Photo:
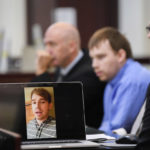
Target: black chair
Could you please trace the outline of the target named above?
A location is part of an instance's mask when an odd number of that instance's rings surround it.
[[[0,128],[0,149],[3,150],[20,150],[21,136],[19,134],[9,131],[5,129]]]

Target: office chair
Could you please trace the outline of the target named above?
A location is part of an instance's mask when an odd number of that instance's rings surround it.
[[[9,131],[5,129],[0,128],[0,149],[5,150],[20,150],[21,136],[19,134]]]

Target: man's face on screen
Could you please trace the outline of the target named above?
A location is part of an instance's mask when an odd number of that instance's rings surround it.
[[[34,115],[36,119],[43,122],[44,121],[48,118],[50,107],[51,109],[51,103],[50,103],[41,96],[36,94],[35,92],[32,96],[32,100],[31,98],[32,104],[32,110]]]

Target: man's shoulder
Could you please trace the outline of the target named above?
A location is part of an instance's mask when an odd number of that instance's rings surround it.
[[[54,119],[52,119],[50,120],[51,124],[56,124],[56,120]]]
[[[74,67],[74,68],[79,67],[80,69],[83,68],[85,70],[89,71],[93,70],[92,65],[92,61],[90,57],[89,58],[88,50],[87,49],[83,49],[82,52],[83,52],[83,56]]]
[[[141,71],[146,72],[150,74],[150,71],[143,65],[139,62],[132,59],[129,59],[129,61],[127,69],[133,70],[134,71],[138,71],[143,70]]]
[[[136,80],[140,81],[138,82],[148,79],[146,80],[150,81],[150,71],[148,69],[138,62],[133,60],[131,63],[129,63],[128,67],[126,69],[124,74],[124,78],[126,78],[130,80],[131,79],[132,81],[132,79]]]
[[[89,55],[88,49],[82,49],[83,55],[82,60],[86,61],[84,62],[87,63],[91,63],[92,61]]]
[[[147,87],[147,86],[150,82],[150,71],[143,66],[139,63],[131,59],[130,59],[120,71],[116,77],[115,80],[116,81],[115,84],[117,86],[123,86],[124,88],[127,87],[133,88],[134,87],[138,87],[136,88],[143,87]]]
[[[88,74],[86,73],[92,73],[93,76],[94,72],[94,71],[91,64],[91,60],[88,54],[88,50],[82,50],[83,52],[83,56],[74,66],[71,70],[70,73],[72,74],[73,73],[75,75],[83,75],[84,73]]]
[[[33,119],[29,121],[28,124],[31,123],[35,123],[35,119]]]
[[[35,119],[30,120],[27,124],[27,127],[33,126],[35,123]]]
[[[54,129],[56,128],[56,120],[54,118],[50,117],[49,117],[47,121],[46,123],[45,121],[45,123],[46,126],[44,127]]]
[[[52,124],[56,124],[56,121],[53,117],[49,116],[47,120],[47,122]]]

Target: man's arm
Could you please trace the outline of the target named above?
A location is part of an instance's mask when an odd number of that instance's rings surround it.
[[[112,130],[120,128],[125,128],[127,132],[130,132],[130,130],[134,121],[136,118],[141,107],[144,102],[145,97],[146,93],[147,86],[143,83],[143,85],[142,85],[138,83],[126,83],[128,84],[123,84],[119,86],[113,96],[111,116],[111,124]]]

